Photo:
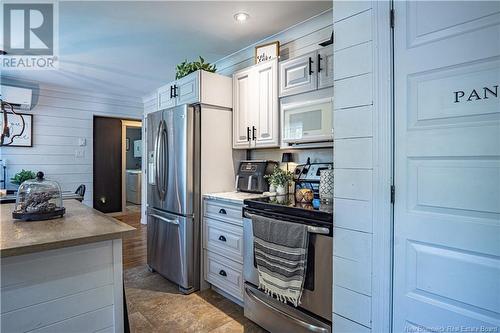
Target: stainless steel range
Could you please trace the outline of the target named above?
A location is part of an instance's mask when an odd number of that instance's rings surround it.
[[[317,198],[310,204],[296,203],[293,195],[244,200],[244,218],[244,312],[245,316],[271,332],[319,332],[326,333],[331,332],[332,310],[332,243],[333,221],[333,204],[322,204]],[[259,285],[257,267],[254,261],[254,255],[252,221],[247,217],[251,215],[258,215],[289,222],[308,225],[309,238],[308,259],[304,289],[300,304],[297,308],[290,303],[284,303],[270,296],[258,289]],[[301,175],[297,188],[311,188],[316,193],[316,180],[317,167],[298,171]],[[308,170],[311,170],[311,177],[307,177]]]

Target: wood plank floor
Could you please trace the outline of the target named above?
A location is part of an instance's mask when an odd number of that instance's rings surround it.
[[[137,229],[135,231],[123,239],[123,268],[126,269],[146,265],[147,261],[147,225],[140,224],[141,212],[136,210],[129,210],[126,214],[113,217]]]

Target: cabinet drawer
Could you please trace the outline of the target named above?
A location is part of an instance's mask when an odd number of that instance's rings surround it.
[[[241,263],[243,263],[243,232],[242,227],[240,227],[208,218],[204,218],[204,248],[214,252],[216,252]]]
[[[210,283],[231,295],[241,301],[243,300],[243,275],[242,277],[243,266],[240,264],[218,255],[210,251],[205,251],[204,262],[205,279]]]
[[[242,226],[242,205],[223,203],[219,201],[213,200],[209,200],[205,199],[204,203],[204,216],[208,217]]]

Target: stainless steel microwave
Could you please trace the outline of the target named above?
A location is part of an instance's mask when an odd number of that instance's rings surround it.
[[[323,142],[333,141],[333,98],[324,98],[310,101],[290,103],[281,105],[282,135],[282,143],[289,144]]]

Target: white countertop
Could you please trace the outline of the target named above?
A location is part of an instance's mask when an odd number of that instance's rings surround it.
[[[213,193],[203,194],[204,198],[218,200],[235,203],[239,204],[243,204],[244,199],[252,199],[267,196],[263,194],[253,193],[239,192],[233,191],[231,192]]]

